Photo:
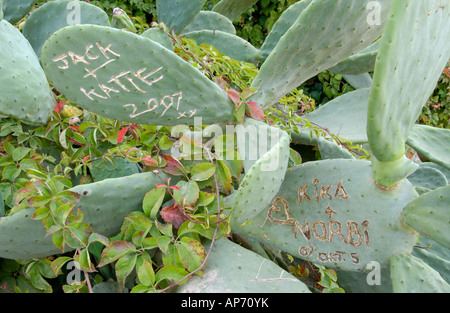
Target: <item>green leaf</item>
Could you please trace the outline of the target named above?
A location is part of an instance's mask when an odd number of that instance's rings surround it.
[[[206,251],[203,245],[198,241],[192,238],[188,237],[183,237],[180,241],[176,242],[175,246],[182,261],[186,269],[191,272],[197,269],[201,266],[203,262],[206,257]]]
[[[69,149],[69,148],[67,144],[66,131],[67,133],[68,128],[64,130],[60,133],[59,138],[59,142],[64,149]]]
[[[188,275],[188,272],[184,269],[181,268],[174,265],[170,265],[162,268],[156,273],[156,282],[158,283],[162,281],[162,280],[166,280],[170,283],[175,283],[181,280]],[[187,279],[185,279],[178,285],[181,285],[187,282]]]
[[[87,141],[86,140],[82,135],[77,132],[73,132],[73,139],[77,141],[78,142],[83,145],[87,145]]]
[[[109,264],[117,260],[123,256],[129,253],[136,252],[136,248],[133,243],[125,241],[113,241],[110,246],[105,247],[101,255],[101,260],[97,267],[100,267]]]
[[[16,147],[12,153],[12,157],[15,162],[17,162],[24,158],[32,149],[30,148],[22,147],[18,147],[17,149]]]
[[[87,245],[89,237],[93,232],[91,227],[88,223],[79,222],[77,223],[72,223],[66,226],[65,230],[65,237],[67,244],[73,248],[81,248]]]
[[[157,238],[157,242],[158,246],[163,253],[166,254],[168,253],[169,245],[171,243],[172,239],[173,238],[165,236],[161,236]]]
[[[88,272],[96,272],[95,267],[91,262],[89,253],[87,249],[81,249],[80,254],[76,254],[74,257],[75,261],[76,261],[79,263],[81,270]]]
[[[155,278],[155,273],[153,269],[152,264],[147,261],[148,260],[143,260],[143,262],[141,266],[137,269],[137,275],[140,282],[142,284],[145,286],[150,287],[154,285],[156,277]]]
[[[137,257],[137,253],[129,253],[131,254],[126,254],[119,258],[117,262],[116,261],[115,269],[118,282],[123,286],[125,285],[125,280],[134,269],[136,264]]]
[[[179,187],[179,189],[174,191],[173,195],[176,201],[181,203],[185,198],[185,205],[191,206],[195,205],[195,204],[199,197],[199,194],[200,190],[198,184],[193,180],[191,180],[187,182],[185,181],[181,181],[175,186]]]
[[[61,256],[63,257],[59,257],[52,261],[51,267],[55,275],[57,275],[61,274],[61,270],[64,265],[65,264],[73,259],[73,258],[65,256]]]
[[[191,169],[191,179],[195,181],[204,181],[208,179],[215,174],[216,165],[209,163],[201,163],[196,165]]]
[[[96,233],[92,233],[89,237],[88,242],[89,245],[94,242],[99,242],[105,246],[109,246],[110,244],[110,242],[108,238],[100,234]]]
[[[173,143],[165,134],[159,141],[159,143],[158,143],[161,150],[166,150],[170,149],[173,145]]]
[[[153,188],[153,189],[146,193],[143,200],[143,209],[144,213],[152,219],[155,219],[160,208],[164,200],[164,198],[166,194],[166,189],[164,188]]]
[[[220,189],[225,193],[228,194],[231,190],[232,182],[232,178],[231,173],[228,167],[224,161],[218,160],[218,166],[216,170],[216,175]]]
[[[135,285],[130,292],[131,293],[147,293],[156,292],[153,289],[148,287],[144,285]]]

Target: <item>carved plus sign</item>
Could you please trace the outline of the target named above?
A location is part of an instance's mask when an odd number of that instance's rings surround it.
[[[337,212],[333,211],[331,208],[329,204],[328,205],[325,211],[325,213],[331,220],[331,217],[335,214],[337,214]]]

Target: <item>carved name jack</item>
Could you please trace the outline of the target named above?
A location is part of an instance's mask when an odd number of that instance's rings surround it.
[[[111,94],[118,94],[122,92],[130,93],[136,92],[148,95],[148,88],[164,79],[164,75],[161,74],[163,66],[152,69],[145,67],[132,70],[122,71],[111,76],[104,81],[97,84],[97,87],[87,89],[80,86],[80,90],[84,95],[90,101],[111,99]],[[91,77],[99,80],[98,72],[118,60],[122,56],[113,50],[111,43],[105,47],[98,42],[94,44],[88,44],[84,49],[83,54],[78,54],[72,51],[69,51],[53,59],[53,62],[58,63],[58,68],[62,70],[66,70],[73,66],[82,65],[85,71],[84,79]],[[134,103],[126,103],[121,106],[126,107],[132,107],[132,112],[128,115],[132,119],[149,112],[154,111],[161,107],[162,111],[159,117],[163,117],[170,108],[175,109],[178,113],[178,119],[183,118],[191,118],[196,114],[196,110],[192,110],[184,111],[180,110],[183,97],[183,91],[178,91],[172,94],[163,96],[161,99],[155,97],[149,96],[146,106],[143,110],[139,111],[138,106]],[[94,67],[92,64],[94,60],[97,65],[100,60],[102,65]]]

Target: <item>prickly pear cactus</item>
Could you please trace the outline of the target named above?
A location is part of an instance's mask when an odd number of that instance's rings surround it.
[[[162,22],[168,26],[170,31],[174,31],[176,34],[180,34],[186,26],[192,22],[196,16],[201,10],[206,0],[157,0],[156,2],[157,14],[159,22]]]
[[[106,26],[110,25],[108,15],[98,7],[88,3],[80,1],[64,0],[57,0],[45,4],[33,11],[27,19],[23,27],[22,33],[32,46],[39,58],[40,58],[42,47],[44,43],[53,33],[62,28],[70,25],[81,24],[93,24]]]
[[[237,19],[243,13],[252,7],[258,0],[221,0],[214,6],[212,10],[223,15],[227,17],[233,21]]]
[[[369,100],[367,126],[367,132],[371,149],[373,154],[374,178],[377,183],[383,186],[390,187],[395,186],[397,182],[413,172],[418,167],[405,158],[405,144],[410,134],[411,130],[428,98],[434,90],[442,70],[450,58],[450,47],[447,39],[450,32],[450,11],[447,6],[440,1],[393,1],[389,20],[386,26],[386,30],[381,39],[374,75],[374,81]],[[411,55],[407,58],[400,56],[398,51],[405,50],[411,51]]]
[[[56,104],[54,97],[38,59],[33,49],[29,43],[20,32],[20,31],[4,19],[0,21],[0,42],[2,42],[0,49],[0,114],[12,117],[34,124],[45,124],[49,118],[53,109]]]
[[[3,9],[4,19],[8,21],[13,24],[19,21],[31,10],[33,6],[37,1],[35,0],[3,0]]]
[[[382,192],[372,183],[370,162],[358,160],[336,160],[309,162],[288,170],[282,185],[270,205],[248,223],[243,225],[232,216],[232,225],[233,231],[259,240],[283,250],[297,257],[313,262],[319,262],[329,267],[347,271],[364,271],[369,262],[376,261],[384,266],[389,265],[389,259],[395,254],[406,251],[411,251],[417,239],[417,233],[411,228],[404,227],[400,221],[400,215],[404,206],[417,197],[414,187],[406,180],[394,191]],[[386,242],[390,243],[387,247]]]
[[[90,225],[94,231],[105,236],[113,236],[119,231],[124,219],[130,212],[142,210],[142,201],[146,192],[162,181],[157,176],[150,172],[123,177],[107,179],[89,184],[75,186],[68,190],[79,194],[80,198],[76,206],[84,213],[84,221]],[[53,244],[51,236],[46,236],[46,231],[41,221],[31,219],[35,210],[30,208],[18,212],[10,216],[2,217],[0,221],[0,257],[11,259],[28,259],[45,257],[62,252]],[[165,174],[159,175],[165,180]],[[66,252],[73,249],[66,247]]]
[[[311,2],[306,8],[302,8],[301,13],[284,34],[280,38],[265,60],[257,76],[253,82],[251,87],[258,87],[259,91],[251,99],[266,108],[274,104],[283,96],[310,78],[324,70],[329,68],[372,44],[383,32],[391,0],[381,0],[380,19],[377,25],[370,25],[367,21],[367,17],[370,12],[367,9],[369,1],[347,0],[335,1],[317,0]],[[327,21],[326,25],[315,25],[325,20]],[[296,18],[291,13],[290,18]],[[332,17],[328,12],[333,12]]]
[[[43,46],[41,61],[48,78],[56,89],[83,108],[106,117],[138,124],[159,125],[193,124],[196,117],[201,117],[205,124],[234,121],[233,104],[225,92],[196,69],[173,53],[149,39],[123,30],[93,25],[78,25],[66,27],[55,33]]]
[[[272,262],[232,242],[224,237],[215,243],[204,274],[202,278],[197,277],[180,287],[176,292],[185,293],[246,293],[250,292],[273,293],[310,293],[307,286]]]

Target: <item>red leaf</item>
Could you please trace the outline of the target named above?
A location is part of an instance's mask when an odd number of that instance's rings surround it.
[[[180,206],[176,204],[173,205],[169,207],[164,207],[160,212],[161,216],[165,222],[170,223],[172,223],[174,227],[178,229],[184,222],[188,220],[187,216],[182,211]]]
[[[66,101],[59,101],[54,110],[59,114],[60,114],[62,109],[64,105],[65,104],[69,102]]]
[[[165,188],[168,187],[164,184],[155,184],[156,189],[157,188],[162,188],[160,187]]]
[[[181,176],[186,175],[186,172],[182,164],[175,158],[170,155],[164,154],[163,156],[167,163],[166,167],[162,168],[163,171],[171,175],[177,176]]]
[[[249,113],[250,117],[251,117],[256,120],[261,121],[263,121],[265,117],[265,115],[263,109],[260,105],[255,102],[247,102],[247,106]]]
[[[240,102],[240,97],[239,93],[236,90],[230,89],[226,91],[228,96],[235,105],[236,106],[238,106]]]
[[[148,157],[144,157],[146,158],[142,158],[141,161],[143,161],[144,165],[149,166],[158,166],[158,164],[155,159]]]
[[[180,190],[180,187],[175,186],[171,186],[168,188],[175,190]]]
[[[79,126],[75,125],[76,126],[69,126],[70,128],[77,132],[79,132]]]
[[[125,135],[129,128],[130,127],[127,127],[119,131],[118,135],[117,136],[117,142],[118,144],[122,142]]]
[[[82,161],[83,161],[83,164],[87,163],[86,162],[90,157],[90,155],[89,155],[85,157],[84,157]]]

